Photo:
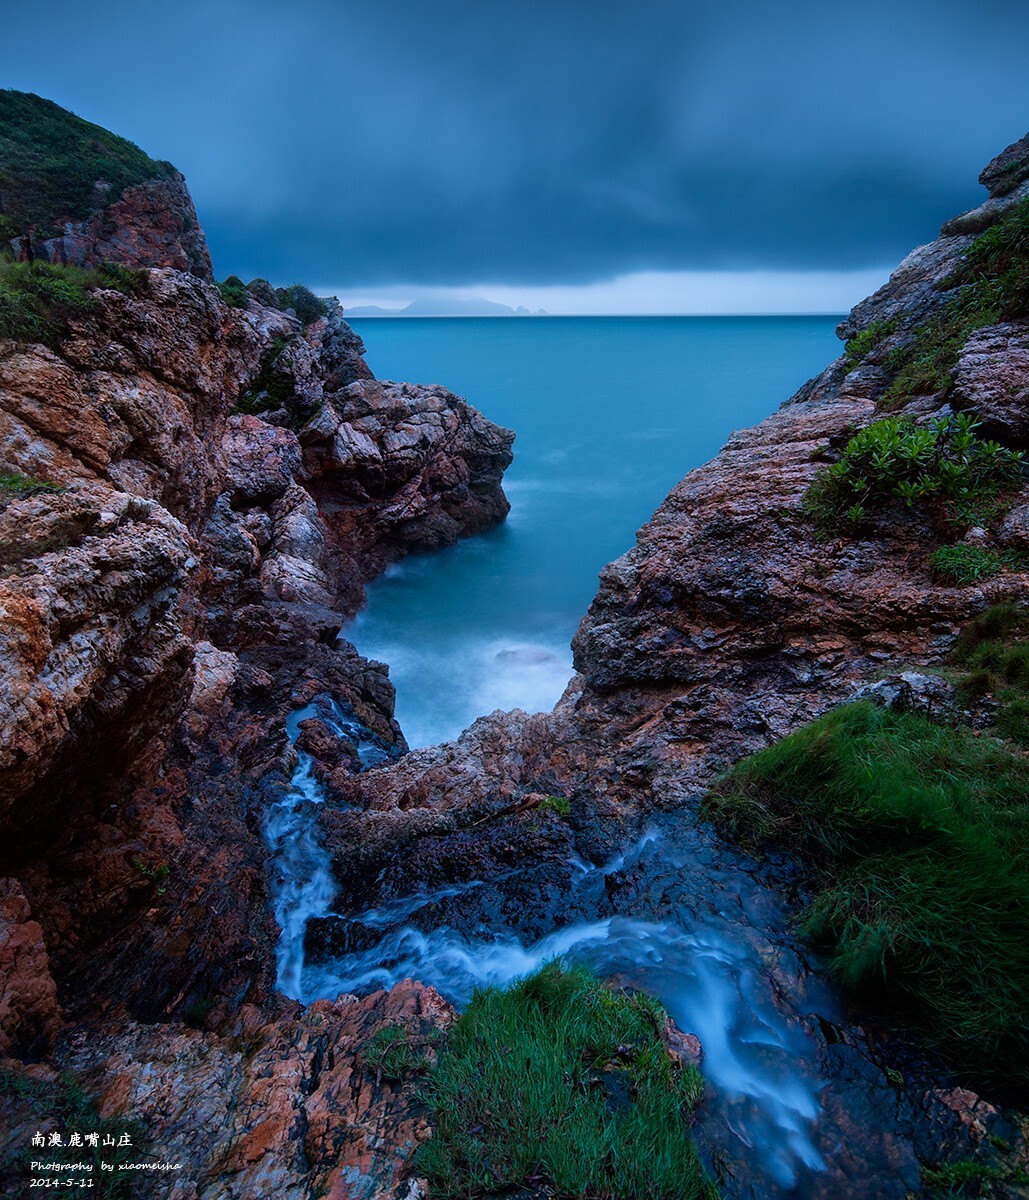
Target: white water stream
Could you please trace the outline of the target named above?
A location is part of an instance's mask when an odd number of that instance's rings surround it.
[[[699,1035],[703,1048],[703,1072],[727,1124],[778,1187],[789,1190],[801,1171],[823,1166],[813,1138],[819,1085],[811,1041],[776,1003],[767,984],[770,948],[736,912],[708,904],[702,915],[659,921],[613,916],[571,924],[530,945],[509,934],[484,932],[471,936],[449,927],[422,930],[410,920],[424,906],[483,887],[481,880],[455,884],[385,903],[346,918],[372,936],[370,947],[320,963],[305,963],[304,932],[308,919],[331,916],[335,891],[328,854],[318,841],[315,807],[325,800],[312,772],[310,757],[301,751],[289,794],[268,813],[266,833],[274,855],[274,910],[282,932],[278,949],[279,985],[286,994],[306,1003],[348,992],[366,993],[410,977],[432,985],[460,1007],[477,987],[507,984],[560,956],[588,964],[604,977],[615,976],[658,997],[681,1029]],[[708,865],[682,861],[681,851],[665,846],[665,835],[653,828],[606,864],[593,864],[575,855],[572,890],[579,899],[602,893],[605,877],[642,860],[668,871],[702,873]],[[387,760],[380,741],[338,706],[328,723],[355,745],[366,767]],[[288,728],[295,738],[299,721],[316,713],[313,707],[295,713]]]

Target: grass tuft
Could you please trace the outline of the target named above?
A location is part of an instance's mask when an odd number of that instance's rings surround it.
[[[963,544],[940,547],[930,555],[930,567],[935,578],[941,583],[962,585],[974,583],[999,574],[1003,568],[1003,561],[997,553],[983,547]]]
[[[956,644],[953,657],[960,670],[959,683],[968,699],[974,699],[990,693],[1000,705],[994,722],[999,733],[1021,745],[1029,748],[1029,608],[1007,603],[990,607],[971,623]]]
[[[1029,857],[1029,760],[992,739],[934,724],[918,713],[895,713],[865,702],[841,707],[738,765],[705,801],[704,813],[748,846],[782,843],[796,850],[810,867],[816,897],[802,915],[803,929],[829,948],[836,973],[847,986],[906,1000],[910,1014],[970,1078],[1029,1092]]]
[[[436,1200],[451,1200],[542,1185],[554,1197],[604,1200],[622,1196],[650,1200],[712,1200],[716,1195],[699,1162],[689,1131],[690,1116],[703,1091],[699,1073],[673,1063],[661,1040],[666,1014],[654,999],[613,991],[587,971],[552,964],[508,990],[480,990],[454,1027],[426,1086],[436,1133],[419,1153],[418,1169],[426,1175]]]
[[[67,335],[69,322],[84,315],[96,305],[94,293],[99,290],[116,290],[128,294],[141,294],[148,285],[148,273],[114,264],[105,264],[96,268],[65,266],[37,261],[32,263],[0,263],[0,337],[23,342],[37,342],[56,349]]]
[[[66,490],[63,486],[52,482],[31,477],[15,471],[0,471],[0,506],[4,506],[9,502],[39,493],[58,493]]]
[[[404,1025],[390,1024],[379,1028],[364,1045],[362,1052],[366,1065],[379,1077],[397,1083],[411,1075],[426,1070],[429,1064],[426,1048],[436,1043],[438,1036],[434,1031],[425,1038],[415,1039]]]
[[[539,802],[538,809],[541,812],[553,812],[559,817],[565,820],[569,819],[571,812],[571,806],[568,798],[560,795],[549,795]]]

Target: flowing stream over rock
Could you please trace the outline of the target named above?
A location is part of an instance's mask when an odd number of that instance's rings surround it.
[[[477,897],[499,883],[473,880],[396,897],[336,918],[350,933],[354,950],[309,961],[304,949],[307,921],[333,917],[334,890],[328,854],[319,843],[315,816],[324,796],[311,771],[311,759],[301,750],[289,794],[269,812],[266,834],[274,853],[274,909],[282,931],[279,947],[279,985],[286,994],[307,1003],[349,992],[364,994],[411,977],[433,986],[460,1008],[477,987],[508,984],[556,957],[589,965],[601,975],[658,996],[680,1028],[700,1037],[708,1092],[698,1132],[709,1158],[723,1174],[742,1180],[730,1194],[775,1197],[832,1197],[822,1169],[840,1140],[839,1111],[873,1111],[883,1080],[868,1060],[850,1053],[842,1060],[828,1052],[824,1030],[835,1030],[842,1018],[834,995],[809,972],[805,952],[794,937],[783,901],[753,876],[752,865],[721,844],[687,812],[660,815],[608,862],[593,863],[574,853],[570,859],[571,885],[558,910],[549,914],[552,930],[535,941],[487,925],[476,912]],[[325,700],[295,713],[289,724],[292,737],[302,719],[316,714],[356,747],[364,769],[387,762],[387,748],[346,710]],[[538,900],[521,871],[515,869],[498,885],[530,904]],[[825,1120],[824,1100],[838,1116]],[[884,1184],[882,1196],[904,1195]]]

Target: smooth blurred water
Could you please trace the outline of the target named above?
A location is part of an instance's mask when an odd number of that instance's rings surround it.
[[[388,663],[397,694],[397,716],[412,747],[452,739],[478,716],[497,708],[550,709],[559,697],[571,672],[569,641],[595,592],[599,570],[631,546],[636,532],[680,477],[718,452],[730,432],[761,420],[839,353],[834,317],[791,317],[362,319],[352,323],[366,341],[369,366],[381,378],[445,384],[498,423],[516,430],[515,459],[504,482],[513,510],[504,526],[446,550],[401,561],[369,589],[369,602],[346,634],[364,655]]]

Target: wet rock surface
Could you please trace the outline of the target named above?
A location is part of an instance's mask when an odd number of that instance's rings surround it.
[[[854,1011],[824,980],[828,970],[796,936],[790,919],[805,896],[787,860],[751,863],[696,824],[695,800],[726,767],[858,694],[939,717],[959,707],[953,689],[937,676],[961,626],[991,604],[1029,595],[1025,560],[1014,558],[997,577],[960,587],[940,585],[928,561],[941,536],[931,519],[898,507],[861,537],[825,535],[806,518],[802,500],[811,481],[858,429],[880,418],[890,349],[931,315],[972,234],[955,230],[911,255],[881,292],[857,307],[840,329],[848,337],[877,320],[896,319],[896,327],[856,370],[842,357],[761,425],[733,435],[720,455],[674,488],[627,554],[608,567],[574,642],[577,677],[552,715],[496,714],[481,719],[455,743],[411,753],[395,765],[337,783],[316,815],[339,889],[332,912],[313,926],[307,947],[314,985],[382,986],[401,973],[419,974],[460,1003],[475,982],[497,982],[568,951],[662,997],[681,1029],[699,1036],[712,1089],[697,1134],[727,1196],[904,1197],[919,1191],[921,1168],[978,1156],[988,1170],[995,1149],[946,1103],[956,1083],[944,1064],[911,1049],[877,1013]],[[1021,444],[1020,326],[977,330],[961,355],[954,403],[970,406],[1010,445]],[[986,548],[1016,545],[1029,492],[1024,484],[976,538]],[[922,422],[949,412],[949,397],[916,397],[898,412]],[[981,229],[1022,197],[1018,186],[975,218]],[[1017,1124],[999,1105],[971,1093],[965,1110],[992,1104],[1024,1152]],[[543,803],[552,795],[568,802],[566,819]]]

